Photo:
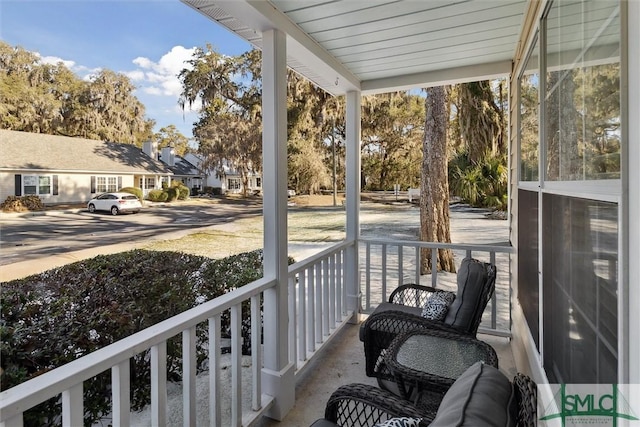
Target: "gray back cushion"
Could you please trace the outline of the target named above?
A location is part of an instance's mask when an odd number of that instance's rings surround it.
[[[456,298],[450,306],[443,323],[450,325],[464,333],[475,334],[474,325],[475,318],[482,315],[477,311],[484,310],[486,303],[483,299],[483,295],[486,294],[486,289],[488,278],[487,270],[484,263],[471,258],[465,258],[462,262],[457,274],[457,283],[458,287]]]
[[[515,425],[514,409],[516,404],[511,382],[497,369],[481,362],[477,362],[458,378],[444,396],[436,415],[429,427],[482,427],[509,427]]]

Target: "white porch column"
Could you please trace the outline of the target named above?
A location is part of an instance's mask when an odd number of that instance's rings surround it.
[[[276,280],[277,286],[266,291],[264,295],[264,366],[262,372],[263,391],[275,397],[275,403],[267,415],[280,421],[295,404],[295,389],[294,366],[288,359],[288,304],[287,199],[287,133],[286,88],[286,35],[276,29],[263,32],[262,68],[263,158],[263,175],[264,251],[264,277]]]
[[[356,245],[347,249],[345,266],[347,293],[347,309],[355,313],[352,322],[359,322],[360,292],[360,279],[358,249],[357,242],[360,236],[360,226],[359,215],[360,211],[361,153],[360,147],[361,129],[361,93],[357,91],[347,92],[346,99],[346,235],[347,241],[355,241]]]

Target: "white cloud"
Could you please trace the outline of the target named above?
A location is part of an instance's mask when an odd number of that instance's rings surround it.
[[[47,64],[56,65],[61,62],[65,66],[70,69],[73,69],[75,65],[75,62],[71,60],[65,60],[61,58],[53,56],[44,56],[44,57],[37,53],[36,53],[40,58],[40,62],[44,63],[42,64]]]
[[[140,68],[136,70],[125,73],[130,74],[140,77],[141,73],[144,77],[135,79],[139,84],[140,88],[146,93],[154,95],[178,97],[183,89],[177,76],[181,70],[188,67],[186,61],[191,59],[196,48],[186,48],[182,46],[174,46],[170,51],[162,56],[157,62],[145,57],[137,57],[132,62]]]
[[[144,87],[146,88],[142,88],[143,92],[147,94],[160,96],[162,93],[161,89],[160,89],[156,87]]]
[[[142,81],[145,79],[145,75],[143,71],[139,70],[135,70],[131,71],[122,73],[127,76],[127,77],[133,81]]]

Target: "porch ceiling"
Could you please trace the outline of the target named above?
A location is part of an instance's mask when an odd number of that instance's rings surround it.
[[[274,28],[280,29],[287,34],[288,66],[336,96],[354,90],[372,93],[485,79],[509,74],[516,49],[528,0],[416,0],[404,1],[382,0],[181,0],[257,47],[261,48],[262,32]]]

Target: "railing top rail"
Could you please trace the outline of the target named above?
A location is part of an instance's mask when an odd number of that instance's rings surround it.
[[[291,275],[298,273],[305,269],[309,266],[314,264],[332,254],[355,244],[355,241],[349,241],[345,240],[318,253],[301,261],[295,263],[289,266],[288,270],[288,274]]]
[[[503,253],[515,253],[515,249],[512,247],[510,242],[499,242],[488,244],[466,244],[456,243],[434,242],[428,242],[409,240],[398,240],[360,237],[359,241],[367,243],[378,244],[384,244],[392,246],[407,246],[436,249],[451,249],[477,251]]]
[[[0,422],[5,422],[23,411],[40,403],[79,383],[99,374],[143,351],[168,339],[197,324],[274,286],[274,280],[262,278],[152,326],[85,356],[0,393]]]

